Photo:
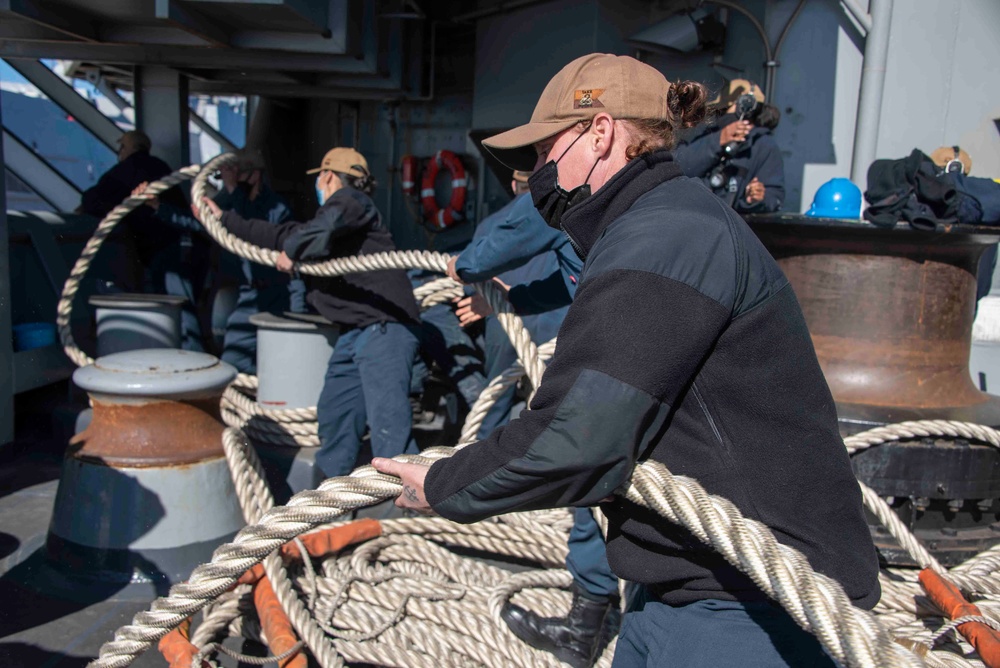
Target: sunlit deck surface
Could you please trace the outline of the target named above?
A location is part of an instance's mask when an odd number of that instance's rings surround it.
[[[81,668],[97,656],[101,645],[112,638],[116,629],[129,622],[136,613],[147,608],[157,594],[166,592],[166,586],[149,583],[99,582],[56,569],[45,561],[45,541],[58,485],[63,456],[76,413],[86,405],[65,381],[18,396],[15,407],[17,422],[15,439],[0,461],[0,665],[4,668]],[[415,435],[422,448],[440,443],[440,420],[415,427]],[[158,651],[152,649],[131,664],[139,668],[161,668],[167,664]],[[358,512],[359,518],[399,516],[389,502]],[[247,665],[220,654],[216,662],[228,668]],[[230,640],[232,648],[252,655],[254,649]]]

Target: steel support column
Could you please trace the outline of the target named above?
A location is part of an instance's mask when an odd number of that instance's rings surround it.
[[[0,446],[12,442],[14,435],[13,384],[13,361],[10,286],[11,280],[8,244],[9,230],[6,217],[5,179],[0,185],[0,306],[0,343]],[[0,175],[4,172],[4,154],[0,143]]]
[[[173,169],[188,164],[190,159],[189,133],[188,129],[189,115],[187,78],[179,71],[163,67],[136,67],[134,76],[136,126],[147,134],[152,141],[152,153],[165,160]]]
[[[37,60],[8,59],[7,63],[33,84],[61,108],[70,114],[90,132],[114,151],[117,151],[117,142],[123,131],[57,75]]]
[[[860,185],[866,182],[868,168],[876,157],[883,91],[888,56],[893,5],[893,0],[870,0],[871,25],[866,37],[862,75],[859,97],[852,158],[851,179],[854,183]]]

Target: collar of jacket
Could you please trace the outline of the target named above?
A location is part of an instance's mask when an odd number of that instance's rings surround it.
[[[640,156],[630,161],[592,196],[566,212],[563,218],[562,227],[580,258],[585,260],[591,249],[609,225],[627,211],[639,197],[658,185],[683,174],[670,153],[665,149]]]

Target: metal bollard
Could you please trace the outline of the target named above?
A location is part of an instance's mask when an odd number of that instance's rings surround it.
[[[236,376],[236,369],[208,354],[176,350],[141,350],[108,355],[74,373],[74,382],[90,394],[94,417],[86,430],[71,439],[63,467],[47,541],[48,559],[58,567],[101,580],[162,585],[184,580],[195,566],[209,559],[214,548],[232,537],[244,523],[221,443],[223,427],[218,415],[222,390]]]
[[[338,328],[321,316],[306,314],[287,314],[280,316],[269,313],[259,313],[250,317],[250,322],[258,328],[257,341],[257,366],[259,382],[257,401],[264,408],[308,408],[316,405],[324,383],[327,365],[338,335]]]
[[[283,316],[266,313],[259,313],[250,317],[250,322],[258,327],[257,346],[257,367],[259,383],[257,401],[263,408],[276,409],[308,408],[316,406],[323,386],[328,362],[338,335],[338,328],[318,315],[288,313]],[[315,449],[262,445],[258,445],[257,450],[260,455],[271,484],[279,498],[302,490],[315,488],[325,477],[314,462]]]
[[[132,350],[159,348],[180,348],[181,338],[181,308],[186,298],[168,295],[134,294],[116,294],[112,295],[93,295],[88,302],[97,308],[97,357]]]

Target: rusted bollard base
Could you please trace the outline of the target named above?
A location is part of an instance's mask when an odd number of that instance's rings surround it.
[[[213,549],[233,536],[244,523],[221,443],[223,426],[219,418],[219,402],[223,388],[235,377],[235,369],[209,355],[164,349],[125,352],[101,358],[73,374],[75,382],[90,393],[94,415],[88,427],[72,439],[64,463],[47,540],[47,553],[50,563],[70,573],[106,581],[172,583],[184,580],[195,566],[209,560]]]

